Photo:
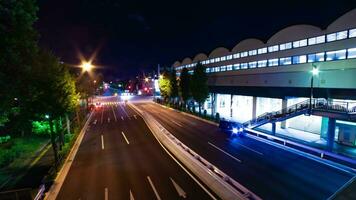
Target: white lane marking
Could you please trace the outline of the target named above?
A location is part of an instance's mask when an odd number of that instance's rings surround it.
[[[246,149],[258,154],[263,156],[264,154],[251,148],[239,143],[234,143],[237,145],[241,146]],[[229,140],[228,138],[227,140],[231,142],[230,138]]]
[[[203,185],[199,182],[195,176],[194,176],[178,161],[166,148],[160,141],[153,133],[152,128],[151,130],[150,126],[147,126],[150,130],[152,135],[153,135],[156,140],[164,150],[176,163],[178,165],[196,182],[213,200],[217,200],[217,198]],[[133,109],[135,113],[136,113],[142,117],[143,116],[134,109]],[[147,125],[147,123],[145,119],[143,118],[146,124]]]
[[[104,150],[104,139],[102,134],[101,136],[101,140],[102,150]]]
[[[128,113],[126,111],[123,107],[123,106],[120,105],[120,108],[123,110],[127,117],[129,117]]]
[[[108,200],[108,188],[105,188],[105,200]]]
[[[136,115],[134,115],[134,118],[137,119]]]
[[[103,119],[104,107],[102,110],[101,120],[101,124],[103,124]]]
[[[135,200],[133,195],[130,189],[130,200]]]
[[[177,192],[180,197],[185,198],[187,197],[187,195],[185,191],[170,177],[170,179]]]
[[[173,123],[181,127],[183,127],[181,124],[173,120],[171,120]]]
[[[124,133],[125,132],[121,132],[127,144],[129,144],[129,142]]]
[[[213,144],[209,142],[207,143],[212,146],[222,152],[230,157],[235,160],[241,163],[242,161],[239,159],[233,156],[227,152],[218,147]]]
[[[123,116],[121,116],[121,119],[124,120]]]
[[[154,185],[149,176],[147,176],[147,178],[156,196],[157,200],[161,200],[161,199]]]
[[[117,119],[117,118],[115,113],[113,107],[111,107],[115,120],[116,123]]]

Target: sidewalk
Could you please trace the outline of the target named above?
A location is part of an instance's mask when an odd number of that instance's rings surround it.
[[[320,138],[320,135],[291,128],[282,129],[277,124],[276,129],[276,136],[300,143],[317,148],[321,149],[325,149],[326,147],[326,140],[322,138]],[[356,148],[354,147],[343,145],[336,142],[334,144],[333,153],[339,154],[353,159],[356,159]],[[269,134],[271,134],[272,125],[271,124],[267,124],[257,129],[255,129]]]

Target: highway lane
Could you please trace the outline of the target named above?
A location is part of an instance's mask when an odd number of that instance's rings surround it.
[[[141,117],[127,106],[119,104],[105,105],[101,110],[95,112],[89,129],[84,137],[74,161],[61,189],[57,199],[129,199],[132,197],[135,199],[180,199],[184,196],[188,199],[210,199],[212,198],[167,154],[156,140],[146,125]],[[109,98],[102,101],[114,101]]]
[[[309,159],[246,137],[231,139],[219,131],[218,127],[194,118],[149,102],[145,103],[136,103],[138,107],[151,114],[169,131],[185,144],[249,189],[264,199],[326,199],[334,193],[344,184],[351,179],[353,175]]]

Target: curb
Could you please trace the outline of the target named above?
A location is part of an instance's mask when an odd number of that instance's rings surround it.
[[[73,146],[64,163],[55,180],[49,190],[45,195],[45,199],[51,200],[55,200],[61,188],[73,162],[81,143],[83,139],[90,121],[93,114],[93,112],[91,112],[87,120],[79,134]]]

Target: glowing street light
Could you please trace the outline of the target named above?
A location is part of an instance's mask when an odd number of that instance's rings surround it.
[[[82,70],[85,71],[89,72],[94,66],[89,62],[83,62],[81,65]]]
[[[319,73],[319,70],[316,65],[312,64],[312,69],[311,73],[312,71],[311,81],[310,94],[309,109],[309,114],[311,114],[312,110],[312,100],[314,95],[313,93],[314,77],[315,75],[316,77]]]
[[[146,82],[150,81],[149,80],[146,76],[145,81]]]
[[[314,67],[313,66],[312,72],[313,76],[317,76],[319,73],[319,72],[318,68]]]

